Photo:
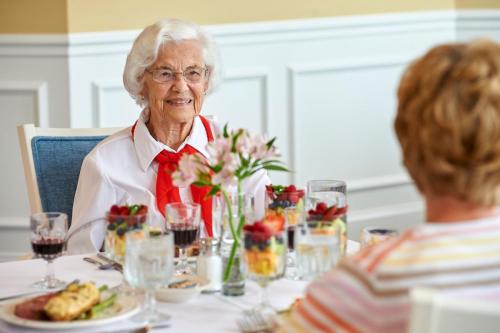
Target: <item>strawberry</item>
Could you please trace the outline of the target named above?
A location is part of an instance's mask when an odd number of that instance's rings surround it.
[[[114,215],[119,214],[119,209],[121,208],[117,205],[112,205],[110,211],[110,213]]]
[[[296,205],[300,199],[298,192],[289,192],[288,195],[288,200],[294,205]]]
[[[319,202],[316,206],[316,212],[320,214],[322,214],[327,210],[328,206],[323,202]]]
[[[120,206],[119,209],[118,215],[124,216],[128,216],[129,214],[129,207],[127,206]]]
[[[327,209],[323,215],[323,220],[328,221],[334,220],[333,219],[336,217],[337,209],[335,204]]]
[[[285,192],[296,192],[297,190],[296,186],[292,184],[293,185],[289,185],[285,190]]]

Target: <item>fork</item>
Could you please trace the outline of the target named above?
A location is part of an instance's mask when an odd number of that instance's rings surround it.
[[[273,331],[274,327],[273,319],[269,317],[265,318],[262,314],[254,310],[247,310],[249,311],[244,311],[244,315],[242,319],[237,320],[237,324],[242,333],[270,333]]]

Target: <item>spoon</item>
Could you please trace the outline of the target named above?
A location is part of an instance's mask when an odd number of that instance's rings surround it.
[[[114,269],[113,265],[109,263],[107,264],[105,264],[101,263],[101,262],[89,257],[84,257],[83,260],[84,260],[95,265],[97,265],[100,270],[105,270]]]

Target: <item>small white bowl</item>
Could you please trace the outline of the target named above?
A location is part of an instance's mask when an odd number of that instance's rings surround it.
[[[208,281],[204,278],[198,276],[192,275],[178,275],[171,279],[169,284],[184,280],[189,280],[195,282],[196,286],[188,288],[174,288],[162,287],[156,292],[156,296],[157,300],[166,302],[175,303],[180,303],[185,302],[189,300],[200,293],[202,290],[208,286]]]

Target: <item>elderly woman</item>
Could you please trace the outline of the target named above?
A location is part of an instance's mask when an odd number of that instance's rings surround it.
[[[364,250],[354,257],[343,260],[338,267],[310,285],[303,301],[295,310],[282,330],[289,332],[406,332],[410,308],[408,292],[412,287],[421,286],[463,292],[465,288],[475,292],[491,293],[500,287],[500,217],[496,208],[500,201],[500,44],[488,41],[476,41],[469,44],[452,44],[435,47],[411,65],[402,78],[398,93],[399,104],[395,125],[396,132],[402,148],[404,164],[424,198],[426,206],[426,223],[407,231],[398,238]]]
[[[149,206],[150,225],[163,226],[165,204],[178,201],[200,203],[207,233],[212,234],[211,200],[206,198],[206,189],[192,186],[188,188],[177,188],[173,185],[171,175],[181,155],[198,152],[207,157],[205,146],[214,138],[216,129],[214,125],[200,114],[205,96],[215,88],[221,76],[217,47],[209,36],[198,25],[173,19],[165,19],[145,28],[137,38],[128,56],[123,76],[126,89],[143,109],[139,118],[133,125],[107,138],[95,147],[84,160],[76,193],[68,249],[72,253],[94,252],[102,246],[105,233],[105,225],[102,219],[113,204],[145,204]],[[264,172],[253,175],[244,185],[245,192],[263,198],[265,186],[270,181]]]

